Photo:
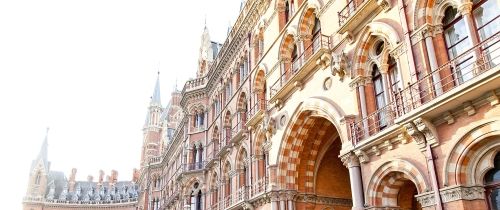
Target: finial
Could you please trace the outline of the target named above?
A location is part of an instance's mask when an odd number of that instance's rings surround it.
[[[49,132],[50,128],[51,127],[46,127],[46,135],[47,137]]]
[[[206,29],[207,27],[207,16],[205,13],[204,26]]]

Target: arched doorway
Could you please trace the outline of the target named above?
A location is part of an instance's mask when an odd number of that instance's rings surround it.
[[[352,209],[351,189],[348,169],[344,166],[339,156],[342,145],[338,132],[333,123],[315,111],[303,111],[297,115],[297,117],[292,119],[287,136],[282,144],[282,149],[280,153],[279,172],[279,179],[282,189],[297,191],[298,198],[296,202],[293,200],[288,200],[286,206],[295,205],[295,207],[287,207],[294,209],[322,209],[326,208],[343,209]],[[299,197],[314,194],[316,199],[304,201]],[[325,200],[333,201],[328,203],[321,202]]]
[[[499,210],[500,208],[500,154],[498,153],[497,153],[494,159],[494,168],[490,169],[485,175],[484,180],[485,191],[489,209],[494,210]]]

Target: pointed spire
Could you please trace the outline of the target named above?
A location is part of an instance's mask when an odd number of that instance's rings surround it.
[[[43,142],[39,153],[38,158],[44,160],[42,161],[47,162],[48,156],[48,137],[49,127],[47,127],[46,132],[45,138]]]
[[[151,99],[151,105],[156,105],[161,106],[160,88],[160,77],[159,79],[160,72],[158,71],[157,81],[156,82],[152,98]]]

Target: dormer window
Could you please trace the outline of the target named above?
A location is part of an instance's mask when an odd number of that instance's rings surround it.
[[[40,184],[41,177],[41,173],[39,172],[38,172],[35,179],[35,184],[38,185]]]

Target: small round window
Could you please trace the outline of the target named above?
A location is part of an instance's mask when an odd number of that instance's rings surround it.
[[[382,41],[378,41],[375,45],[374,52],[376,56],[378,56],[382,53],[384,46],[384,42]]]

